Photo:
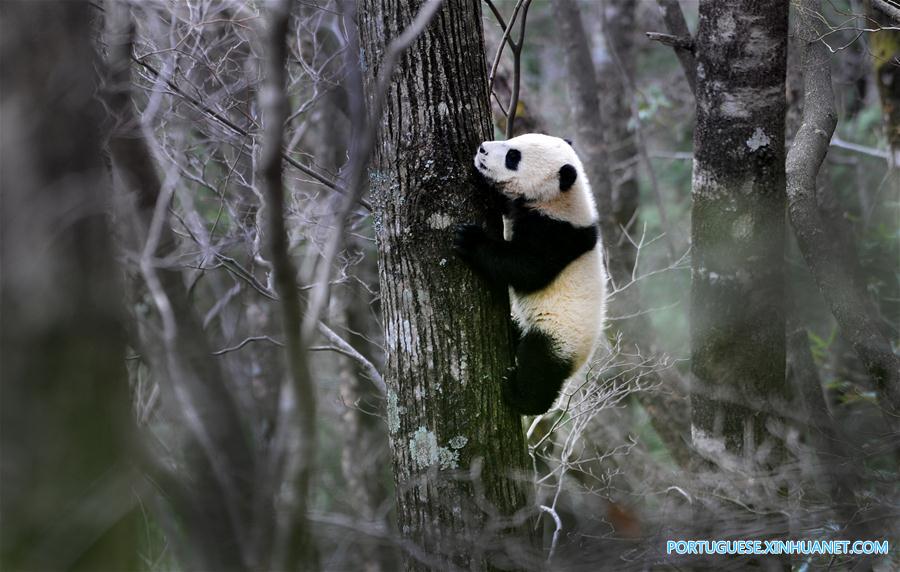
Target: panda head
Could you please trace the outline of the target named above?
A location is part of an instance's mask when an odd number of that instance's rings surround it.
[[[585,179],[582,164],[570,143],[563,139],[547,135],[531,133],[522,135],[503,141],[484,141],[475,152],[474,164],[479,173],[510,199],[520,199],[530,203],[546,203],[571,192],[577,184]]]

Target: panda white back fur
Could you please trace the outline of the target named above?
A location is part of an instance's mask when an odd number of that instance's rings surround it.
[[[457,225],[454,243],[455,251],[477,272],[492,282],[508,286],[513,317],[519,332],[516,370],[504,384],[504,396],[509,404],[521,414],[540,414],[550,409],[567,379],[580,373],[591,358],[601,338],[605,318],[606,278],[598,229],[598,213],[583,166],[571,145],[562,139],[540,134],[526,134],[504,141],[482,142],[474,156],[475,167],[486,182],[503,197],[504,240],[492,240],[478,225]]]

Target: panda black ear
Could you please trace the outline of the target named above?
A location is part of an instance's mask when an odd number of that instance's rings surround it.
[[[568,145],[573,146],[573,142],[572,140],[567,138],[563,138],[563,139]]]
[[[573,165],[569,164],[565,164],[559,169],[560,185],[560,190],[563,192],[568,191],[573,185],[577,177],[577,171]]]

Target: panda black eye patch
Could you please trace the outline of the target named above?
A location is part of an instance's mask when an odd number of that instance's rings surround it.
[[[560,187],[561,192],[565,192],[571,189],[577,177],[577,171],[573,165],[565,164],[559,169]]]
[[[505,165],[507,169],[512,170],[517,170],[522,155],[520,151],[516,149],[510,149],[507,153],[505,159]]]

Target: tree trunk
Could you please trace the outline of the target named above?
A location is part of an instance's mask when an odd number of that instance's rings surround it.
[[[765,438],[766,406],[779,403],[785,387],[785,328],[783,278],[785,191],[785,87],[788,4],[787,0],[766,0],[744,3],[703,0],[700,5],[700,20],[696,43],[697,73],[697,119],[693,178],[691,328],[692,356],[692,429],[694,445],[705,457],[722,450],[750,458]]]
[[[525,468],[525,449],[521,420],[500,401],[501,378],[512,364],[508,303],[505,296],[495,296],[450,252],[452,225],[464,222],[487,222],[490,232],[500,235],[500,218],[489,197],[476,189],[471,159],[479,143],[492,136],[479,2],[449,0],[403,57],[386,95],[384,114],[380,119],[381,142],[369,172],[380,261],[379,271],[386,344],[387,418],[392,452],[400,530],[439,562],[450,560],[462,567],[482,569],[494,561],[492,552],[502,548],[498,518],[524,507],[525,495],[511,473]],[[363,0],[360,12],[360,28],[364,49],[364,66],[373,85],[385,47],[412,21],[421,2],[401,0]]]
[[[0,568],[11,570],[138,570],[138,516],[134,513],[136,476],[128,464],[133,424],[124,360],[122,292],[106,219],[109,196],[101,154],[98,127],[102,113],[94,97],[96,57],[91,42],[91,6],[77,2],[3,2],[0,20],[0,84],[3,88],[0,121],[2,137],[0,167],[2,249],[0,342],[2,346],[0,410],[2,509],[0,532]]]

